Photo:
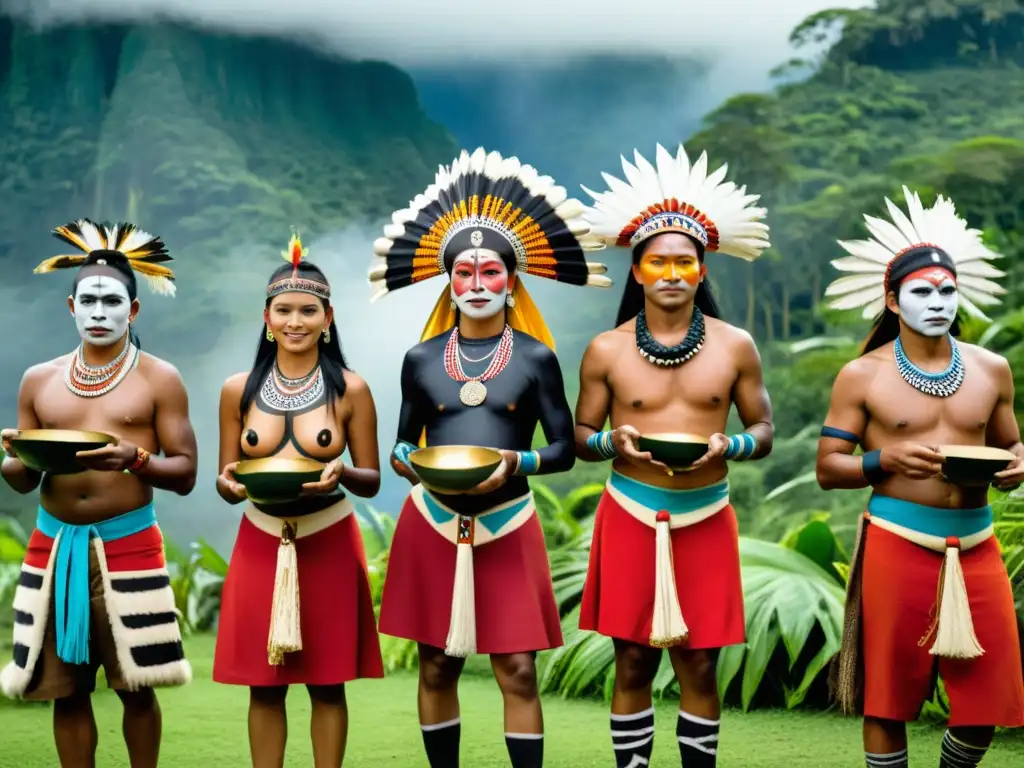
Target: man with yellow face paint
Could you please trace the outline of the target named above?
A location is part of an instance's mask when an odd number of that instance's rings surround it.
[[[761,459],[770,452],[773,438],[772,414],[757,350],[749,334],[722,321],[706,279],[705,251],[717,251],[752,261],[769,245],[763,209],[752,207],[758,198],[724,180],[726,166],[708,175],[706,154],[691,165],[682,145],[675,158],[659,145],[655,167],[635,152],[635,166],[622,159],[628,185],[610,178],[611,191],[600,194],[587,191],[596,202],[586,218],[607,244],[632,248],[632,266],[620,307],[617,327],[594,338],[582,360],[575,432],[578,459],[589,461],[613,460],[611,474],[597,511],[589,569],[582,600],[580,627],[614,638],[616,671],[611,708],[612,741],[618,768],[649,766],[655,732],[651,686],[661,660],[661,649],[667,648],[682,692],[676,733],[684,768],[710,768],[716,764],[720,709],[716,680],[718,649],[746,641],[736,518],[728,499],[727,460]],[[641,434],[686,433],[708,441],[708,452],[686,471],[675,472],[638,448]],[[735,404],[746,431],[730,437],[724,434],[731,405]]]

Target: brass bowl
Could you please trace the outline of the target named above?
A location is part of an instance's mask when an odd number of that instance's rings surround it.
[[[650,452],[654,460],[664,463],[671,469],[675,471],[685,471],[708,451],[709,445],[709,439],[698,435],[681,433],[656,433],[640,436],[638,440],[638,447],[640,452]]]
[[[425,447],[409,453],[409,460],[424,486],[441,493],[456,493],[472,489],[488,478],[495,471],[502,461],[501,453],[494,449],[475,446],[457,445]]]
[[[117,441],[114,436],[102,432],[52,429],[22,430],[11,442],[20,460],[28,467],[37,471],[57,475],[68,475],[82,472],[87,469],[75,458],[78,452],[98,449]]]
[[[246,487],[247,495],[251,501],[259,503],[278,503],[292,501],[300,497],[304,483],[318,482],[326,465],[320,462],[306,458],[267,457],[258,459],[247,459],[239,462],[233,474],[237,481]]]
[[[938,447],[938,452],[944,457],[943,476],[951,484],[964,487],[977,487],[988,486],[996,473],[1005,469],[1015,459],[1015,455],[1007,450],[987,446],[946,445]]]

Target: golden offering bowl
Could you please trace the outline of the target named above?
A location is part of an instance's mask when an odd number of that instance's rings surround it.
[[[22,430],[11,442],[20,460],[28,467],[37,471],[57,475],[79,474],[87,469],[75,458],[78,452],[98,449],[117,441],[114,436],[102,432],[52,429],[39,429],[37,430]]]
[[[440,493],[457,493],[472,489],[488,478],[495,471],[502,461],[501,453],[494,449],[475,446],[457,445],[425,447],[409,453],[409,460],[424,486]]]
[[[975,487],[988,486],[996,473],[1005,469],[1017,457],[1008,450],[985,446],[953,445],[938,446],[938,452],[944,457],[943,476],[951,484],[964,487]]]
[[[647,435],[641,435],[638,440],[638,447],[640,452],[650,452],[654,460],[664,463],[674,471],[686,471],[690,469],[692,464],[704,455],[709,450],[709,438],[693,434],[677,433],[656,433]]]
[[[278,503],[292,501],[300,497],[303,484],[319,481],[326,464],[305,457],[268,457],[257,459],[246,459],[238,463],[233,474],[237,481],[246,487],[247,494],[250,500],[259,503]]]

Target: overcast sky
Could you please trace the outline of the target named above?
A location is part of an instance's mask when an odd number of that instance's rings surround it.
[[[469,57],[545,57],[570,53],[638,51],[713,55],[717,62],[765,70],[787,58],[787,38],[791,29],[808,14],[829,7],[868,5],[870,0],[688,0],[633,2],[626,0],[519,0],[513,4],[491,0],[197,0],[6,0],[6,5],[41,22],[76,18],[147,19],[159,13],[234,30],[284,35],[319,35],[353,57],[382,59],[406,66],[456,63]]]

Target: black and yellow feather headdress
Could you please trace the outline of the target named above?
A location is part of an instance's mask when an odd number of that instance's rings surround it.
[[[436,276],[449,274],[456,255],[475,247],[493,249],[518,275],[529,274],[575,285],[610,287],[605,265],[586,261],[586,252],[604,249],[604,244],[590,233],[590,226],[582,217],[585,207],[551,179],[518,160],[479,148],[471,154],[466,150],[449,166],[438,169],[434,183],[402,210],[396,212],[373,247],[375,256],[369,275],[373,301],[390,292]],[[513,287],[514,306],[508,310],[509,324],[553,347],[553,338],[519,278]],[[448,288],[444,289],[423,332],[424,339],[446,331],[455,325],[455,312],[451,307]]]
[[[161,239],[144,231],[130,223],[121,223],[110,226],[100,225],[88,219],[80,219],[65,225],[56,227],[53,231],[54,236],[82,251],[82,254],[58,255],[45,260],[34,269],[34,273],[41,274],[66,269],[95,265],[105,266],[109,260],[124,259],[134,272],[144,277],[154,293],[171,296],[175,295],[174,273],[162,263],[173,260]]]

